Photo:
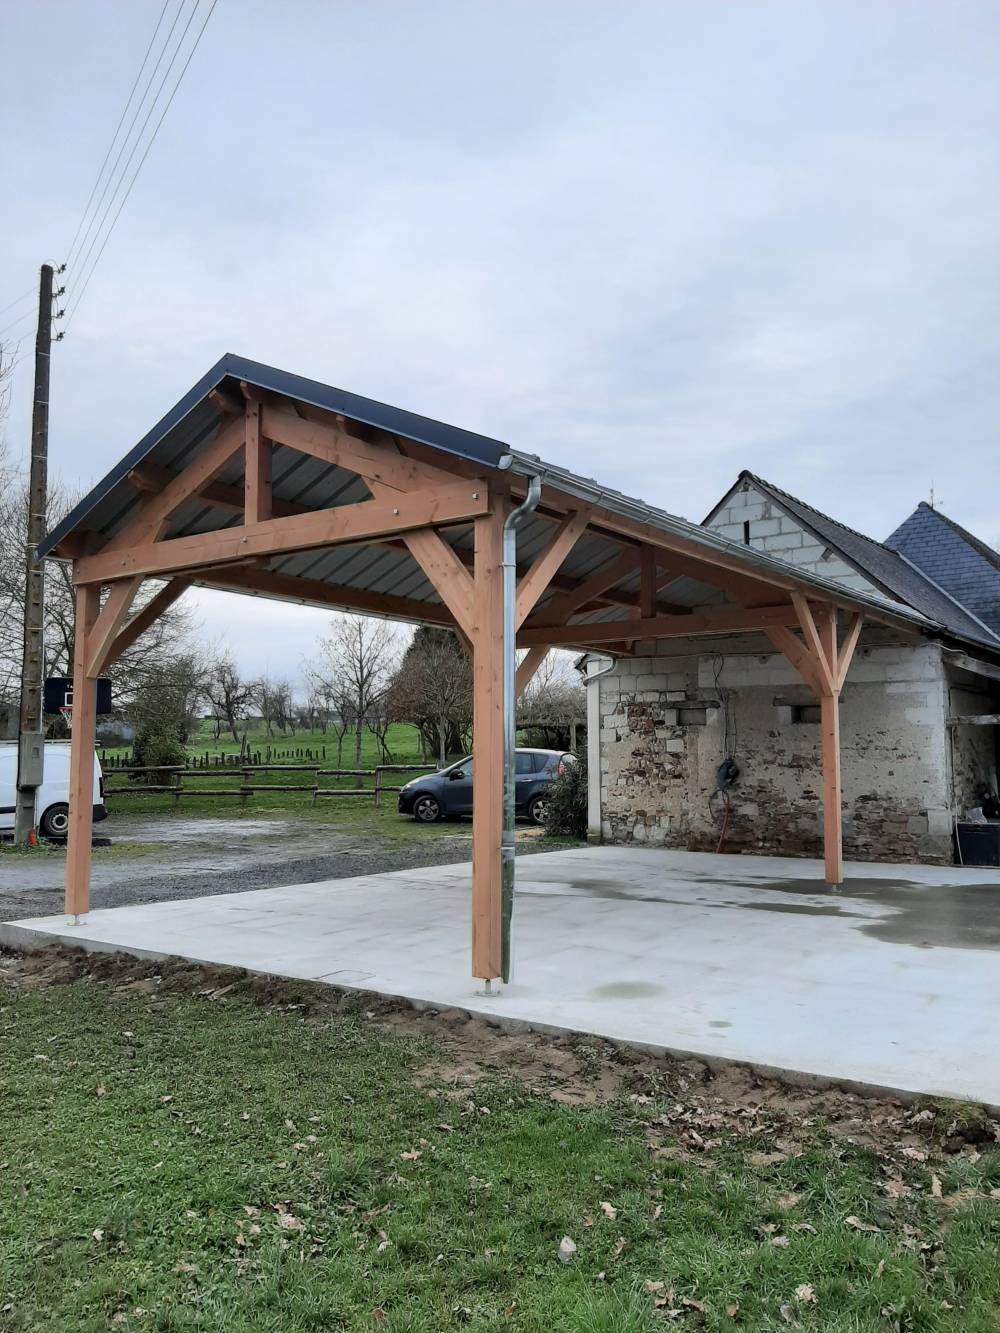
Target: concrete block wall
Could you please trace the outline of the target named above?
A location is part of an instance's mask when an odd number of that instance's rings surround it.
[[[601,835],[611,841],[712,850],[718,838],[718,823],[709,806],[716,768],[727,752],[735,750],[742,777],[731,793],[732,807],[727,849],[819,856],[822,849],[822,791],[818,724],[795,721],[797,706],[816,702],[785,658],[772,652],[705,652],[702,644],[674,645],[669,651],[628,660],[599,682]],[[862,640],[840,701],[845,854],[855,859],[951,862],[950,776],[946,728],[947,686],[939,647],[933,644],[903,645],[867,644]],[[705,705],[704,724],[682,724],[680,708]]]
[[[745,487],[736,491],[707,525],[733,541],[744,543],[744,522],[750,522],[750,547],[759,549],[815,574],[828,578],[854,590],[882,597],[881,591],[838,556],[834,555],[797,521],[749,483]]]

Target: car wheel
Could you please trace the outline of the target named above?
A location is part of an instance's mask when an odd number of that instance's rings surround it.
[[[439,802],[432,796],[424,793],[416,798],[413,809],[414,818],[418,821],[427,823],[436,822],[441,818],[441,810]]]
[[[68,824],[69,806],[64,803],[58,803],[47,808],[44,812],[39,823],[39,828],[42,835],[49,838],[66,838],[68,831]]]
[[[540,825],[544,824],[546,818],[548,806],[548,798],[542,794],[532,799],[528,807],[528,814],[533,823]]]

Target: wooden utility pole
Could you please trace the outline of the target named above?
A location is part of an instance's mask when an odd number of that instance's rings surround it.
[[[35,823],[35,794],[43,776],[44,748],[42,697],[44,662],[44,562],[36,559],[35,550],[46,532],[48,423],[53,284],[54,267],[45,263],[40,270],[38,321],[36,340],[28,514],[25,559],[25,589],[15,828],[15,843],[26,844]]]

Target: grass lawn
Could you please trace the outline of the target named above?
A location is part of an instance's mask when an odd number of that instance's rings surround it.
[[[437,1019],[366,997],[183,967],[110,960],[46,962],[43,954],[0,970],[0,1328],[7,1330],[260,1330],[512,1330],[629,1333],[672,1327],[721,1330],[956,1330],[995,1333],[1000,1323],[1000,1157],[992,1124],[973,1112],[941,1108],[916,1115],[892,1103],[783,1089],[745,1074],[711,1080],[702,1069],[574,1041],[498,1034],[453,1012]],[[578,1247],[567,1264],[557,1254],[564,1235]]]

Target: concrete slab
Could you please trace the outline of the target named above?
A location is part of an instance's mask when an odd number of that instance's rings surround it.
[[[0,924],[0,942],[29,949],[53,942],[153,956],[171,955],[364,989],[442,1007],[458,1006],[501,1022],[595,1034],[624,1043],[881,1089],[949,1096],[1000,1104],[997,1015],[1000,1010],[1000,872],[975,869],[853,864],[842,892],[827,890],[820,861],[705,855],[663,850],[597,847],[519,858],[513,982],[496,998],[479,997],[469,976],[469,865],[434,867],[255,891],[94,911],[76,928],[62,916]]]

